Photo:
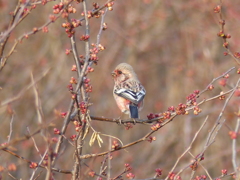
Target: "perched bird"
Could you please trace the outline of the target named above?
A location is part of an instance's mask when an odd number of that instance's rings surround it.
[[[129,64],[125,63],[120,63],[115,69],[112,73],[113,78],[115,83],[113,91],[113,95],[119,108],[123,113],[131,115],[130,116],[130,118],[139,118],[138,112],[142,109],[143,105],[143,100],[146,93],[145,89],[139,81],[136,74],[133,69]]]

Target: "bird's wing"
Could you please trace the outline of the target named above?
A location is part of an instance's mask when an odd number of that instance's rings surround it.
[[[138,91],[135,91],[128,88],[116,88],[114,91],[115,94],[126,99],[127,99],[133,103],[137,105],[138,103],[142,101],[146,93],[145,89],[140,85],[142,87],[139,87]]]

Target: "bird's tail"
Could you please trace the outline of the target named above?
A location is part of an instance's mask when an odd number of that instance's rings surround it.
[[[129,105],[130,114],[130,118],[137,118],[138,119],[139,118],[138,111],[138,106],[132,103]]]

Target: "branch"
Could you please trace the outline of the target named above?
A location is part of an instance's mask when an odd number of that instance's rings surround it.
[[[20,156],[6,148],[5,149],[1,149],[4,151],[22,160],[26,162],[31,165],[33,162],[25,158]],[[67,170],[63,170],[55,168],[51,168],[51,170],[55,172],[67,174],[71,174],[71,171]],[[35,163],[37,164],[37,167],[45,168],[46,169],[47,167],[40,164]]]
[[[173,172],[179,162],[186,153],[189,152],[189,151],[192,147],[192,145],[195,141],[198,135],[206,123],[208,119],[208,116],[207,116],[199,129],[195,134],[195,135],[189,146],[182,154],[181,156],[180,154],[180,158],[179,156],[175,164],[171,170],[170,172]],[[168,176],[164,179],[166,180],[170,177]],[[177,177],[176,175],[174,179],[178,178]]]

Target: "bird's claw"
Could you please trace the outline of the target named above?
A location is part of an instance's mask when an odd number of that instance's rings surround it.
[[[121,117],[120,117],[116,119],[116,123],[119,125],[123,124],[122,121]]]
[[[132,119],[134,126],[136,123],[136,119],[134,118],[132,118]]]

